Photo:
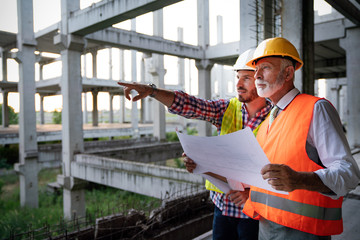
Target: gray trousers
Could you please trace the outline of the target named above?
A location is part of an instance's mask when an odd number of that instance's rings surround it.
[[[331,240],[331,236],[319,236],[304,232],[298,230],[283,226],[268,220],[261,218],[259,222],[259,240]]]

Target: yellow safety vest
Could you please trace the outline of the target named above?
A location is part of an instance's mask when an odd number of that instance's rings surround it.
[[[228,106],[223,116],[220,135],[223,135],[238,131],[239,130],[243,129],[242,114],[241,110],[242,108],[242,103],[235,97],[230,100],[230,101]],[[205,186],[207,190],[215,191],[220,193],[224,193],[209,181],[207,179],[205,185]],[[257,133],[261,124],[253,131],[255,137]]]

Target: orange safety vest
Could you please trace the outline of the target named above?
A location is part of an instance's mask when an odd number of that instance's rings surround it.
[[[315,235],[325,236],[339,234],[343,231],[343,226],[341,209],[342,203],[342,198],[335,200],[314,191],[300,190],[295,190],[289,193],[289,195],[275,193],[257,187],[251,186],[251,191],[250,196],[244,207],[243,212],[254,219],[264,218],[284,226],[292,228]],[[257,135],[257,139],[260,145],[266,154],[270,162],[276,164],[286,164],[294,170],[299,171],[312,172],[322,168],[308,157],[305,146],[310,125],[313,113],[314,105],[320,98],[304,94],[300,94],[279,114],[272,124],[268,132],[269,118],[264,121]]]

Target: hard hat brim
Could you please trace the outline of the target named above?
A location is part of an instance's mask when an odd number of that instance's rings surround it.
[[[269,57],[277,57],[291,60],[291,61],[295,62],[295,70],[296,70],[300,69],[303,65],[303,64],[302,60],[293,56],[281,54],[270,54],[272,55],[267,55],[256,58],[253,59],[249,61],[246,65],[250,67],[255,68],[256,63],[261,59]]]

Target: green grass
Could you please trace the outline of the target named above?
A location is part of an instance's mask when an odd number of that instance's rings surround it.
[[[63,218],[63,198],[62,194],[50,193],[46,192],[46,187],[47,183],[56,181],[56,176],[60,173],[60,169],[49,169],[40,171],[39,176],[39,208],[35,209],[23,207],[20,206],[19,179],[17,175],[0,176],[0,239],[8,237],[11,231],[18,233],[25,232],[31,229],[37,229],[45,226],[45,224],[52,226],[60,223]],[[160,206],[160,200],[145,196],[112,188],[107,187],[94,184],[90,184],[88,189],[85,194],[86,204],[86,211],[92,218],[110,215],[114,213],[122,213],[131,208],[144,211],[148,214],[150,210]]]

